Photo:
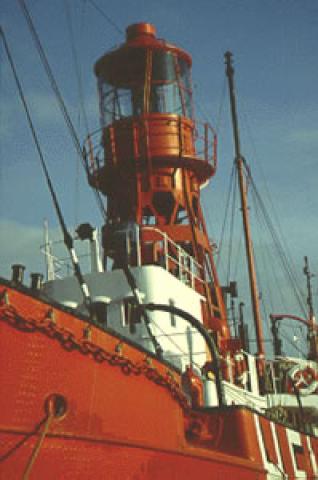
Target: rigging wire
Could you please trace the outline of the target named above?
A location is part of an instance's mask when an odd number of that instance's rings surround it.
[[[275,288],[275,294],[279,297],[281,305],[283,306],[284,310],[287,310],[287,306],[286,304],[281,286],[281,281],[279,281],[276,268],[269,269],[270,265],[275,265],[275,261],[274,257],[270,248],[266,248],[265,254],[262,250],[259,253],[262,260],[263,269],[267,278],[271,278],[271,280],[267,285],[267,289],[271,311],[274,311],[274,307],[273,294],[272,288]],[[261,212],[260,213],[259,205],[255,197],[255,193],[253,189],[251,191],[254,203],[255,209],[255,216],[259,224],[262,229],[267,228],[266,223]],[[271,262],[270,263],[269,258],[271,258]]]
[[[245,109],[243,108],[244,123],[246,127],[246,131],[248,136],[249,136],[253,151],[253,157],[255,160],[259,170],[262,178],[267,199],[269,203],[275,222],[275,230],[277,225],[277,230],[281,239],[281,243],[287,259],[288,263],[292,266],[292,271],[296,272],[296,267],[287,242],[285,238],[284,234],[278,214],[277,209],[274,204],[272,198],[268,184],[266,176],[262,167],[262,165],[258,158],[256,146],[254,138],[253,138],[251,126],[248,117],[245,113]],[[305,297],[300,288],[298,288],[300,294],[303,298],[303,302],[305,302]],[[297,284],[297,275],[294,273],[295,281]]]
[[[121,36],[124,34],[124,31],[111,19],[109,15],[106,14],[104,10],[100,7],[92,0],[82,0],[84,1],[88,1],[102,16]]]
[[[254,261],[260,263],[256,265],[258,282],[260,286],[260,293],[262,296],[264,291],[268,292],[266,296],[270,307],[271,311],[274,311],[274,304],[272,296],[271,287],[271,283],[268,282],[266,286],[266,291],[263,283],[262,285],[261,282],[259,272],[260,270],[259,265],[261,264],[261,270],[264,271],[264,277],[269,278],[268,272],[269,270],[269,263],[264,257],[265,254],[267,255],[267,250],[266,246],[261,246],[258,252],[258,254]],[[252,197],[255,206],[253,210],[254,214],[255,222],[259,225],[260,229],[264,229],[264,221],[260,211],[259,206],[255,199],[255,194],[252,188]],[[281,290],[278,284],[278,292],[281,293]],[[266,316],[267,319],[267,313]],[[265,248],[265,253],[264,252]]]
[[[218,253],[218,258],[216,264],[216,268],[218,269],[221,257],[224,239],[225,235],[225,231],[228,215],[228,214],[231,198],[233,188],[233,184],[235,177],[235,164],[233,163],[232,171],[231,172],[229,186],[227,195],[225,211],[224,215],[224,219],[222,225],[220,236],[219,246]]]
[[[86,112],[84,98],[82,76],[79,60],[75,43],[74,32],[73,28],[70,8],[68,0],[64,2],[65,5],[66,17],[69,35],[72,55],[76,77],[78,89],[79,101],[80,110],[83,116],[84,126],[86,131],[86,135],[88,135],[89,131],[88,118]]]
[[[234,235],[235,217],[236,205],[237,183],[234,177],[233,190],[232,198],[231,215],[230,223],[229,252],[228,260],[227,279],[227,283],[229,283],[230,279],[231,271],[232,257],[233,253]],[[234,164],[234,169],[235,167],[235,162]]]
[[[241,231],[241,234],[238,241],[236,252],[236,257],[234,263],[233,261],[234,267],[232,275],[234,279],[237,278],[238,274],[239,267],[240,261],[244,255],[243,253],[242,255],[243,237],[243,231]]]
[[[218,135],[222,119],[225,100],[226,84],[226,80],[224,77],[223,83],[220,101],[219,100],[219,105],[217,110],[216,121],[214,128]],[[193,86],[195,93],[196,98],[196,102],[195,103],[197,108],[201,114],[203,119],[207,122],[210,122],[209,117],[210,119],[210,115],[208,113],[204,103],[200,100],[201,95],[200,90],[197,83],[196,82]]]
[[[205,105],[202,101],[200,90],[197,83],[192,86],[196,95],[196,99],[197,99],[195,103],[197,108],[205,122],[210,123],[210,116],[206,110]],[[219,103],[218,113],[216,122],[216,126],[214,126],[214,130],[218,136],[219,130],[219,126],[221,122],[221,117],[223,109],[225,94],[225,79],[224,79],[222,91],[221,99]],[[210,231],[213,231],[213,222],[211,221],[210,210],[206,205],[204,194],[202,197],[202,203],[204,207],[205,214],[207,218],[207,222],[210,227]],[[218,255],[216,263],[217,269],[221,268],[220,267],[220,256],[221,250],[219,246],[218,251]],[[215,208],[214,212],[221,209]],[[211,235],[215,238],[217,236]],[[222,237],[223,229],[221,235]]]
[[[200,113],[201,116],[204,121],[210,124],[210,116],[205,106],[206,102],[203,102],[202,100],[200,88],[199,88],[197,83],[193,84],[193,89],[196,96],[196,100],[195,105]],[[221,100],[219,101],[218,116],[217,114],[216,126],[214,126],[214,130],[218,136],[219,130],[219,126],[221,122],[221,117],[223,110],[225,95],[225,88],[226,84],[224,78],[221,97]],[[213,222],[211,221],[210,210],[206,205],[205,199],[203,194],[202,199],[202,203],[204,207],[205,214],[207,218],[207,222],[210,227],[210,231],[214,232],[213,231]],[[217,270],[220,268],[220,246],[218,249],[218,255],[216,263]],[[215,208],[216,212],[221,209]],[[212,237],[216,238],[216,234],[215,237],[212,233]],[[221,265],[222,271],[223,269]]]
[[[165,337],[183,356],[187,356],[191,355],[190,353],[183,350],[171,336],[171,335],[166,333],[159,325],[156,321],[152,319],[152,322],[156,329],[160,331],[163,337]],[[201,371],[202,366],[201,366],[196,362],[192,359],[192,364],[193,364]],[[186,333],[181,333],[183,334],[178,334],[181,335],[186,335]],[[195,333],[199,333],[195,330],[194,331]],[[193,352],[192,355],[195,355]],[[192,335],[193,331],[191,331]],[[157,339],[158,335],[156,335]]]
[[[2,38],[6,52],[13,74],[21,101],[23,105],[31,132],[39,157],[42,169],[49,189],[60,226],[63,233],[65,246],[66,246],[69,252],[74,270],[74,274],[78,281],[84,298],[85,305],[89,313],[92,313],[92,303],[88,288],[81,271],[77,256],[74,247],[72,237],[67,229],[53,185],[46,165],[40,144],[35,129],[26,100],[13,60],[5,35],[1,27],[0,28],[0,34]]]
[[[292,347],[293,348],[305,358],[306,358],[306,353],[299,347],[295,344],[295,342],[290,339],[287,334],[285,334],[280,331],[280,335],[285,339],[287,343],[289,343]]]
[[[264,222],[272,236],[277,251],[278,251],[282,266],[292,286],[293,290],[301,309],[303,310],[303,304],[301,292],[300,292],[293,272],[290,266],[294,267],[293,262],[288,258],[289,254],[286,247],[287,254],[285,252],[282,243],[277,235],[270,218],[267,213],[265,207],[261,198],[260,198],[250,173],[248,167],[244,161],[244,164],[247,174],[246,173],[247,181],[253,182],[254,194],[258,201],[259,205],[259,210],[261,210],[264,218]],[[232,236],[233,228],[233,216],[231,216],[231,223],[230,230]],[[267,318],[266,308],[265,307],[264,302],[262,302],[262,309],[264,310],[266,318]],[[230,259],[232,256],[232,247],[230,247]],[[232,241],[230,237],[230,246]],[[283,236],[280,237],[284,240]],[[227,213],[225,217],[227,219]],[[259,278],[259,275],[256,277]]]
[[[82,78],[82,73],[80,68],[80,64],[75,43],[74,33],[70,8],[69,1],[65,0],[64,5],[65,5],[66,21],[68,29],[71,51],[74,67],[77,84],[79,103],[79,128],[81,124],[81,115],[83,119],[84,127],[86,134],[87,138],[89,133],[89,129],[88,118],[86,112],[84,98],[84,94]],[[75,176],[76,180],[75,185],[75,194],[74,192],[75,199],[74,203],[75,207],[74,216],[75,220],[75,224],[78,224],[79,194],[79,175],[80,177],[79,161],[76,161],[76,169]]]
[[[304,342],[307,342],[308,340],[307,335],[305,335],[304,328],[301,328],[303,327],[299,325],[298,328],[298,330],[300,333]],[[295,330],[297,330],[296,328]]]
[[[136,303],[140,308],[141,314],[143,318],[145,327],[151,341],[155,350],[156,354],[159,358],[162,358],[163,350],[155,335],[153,334],[150,320],[147,312],[143,306],[140,294],[135,277],[132,272],[127,262],[119,258],[119,264],[120,264],[128,284],[131,289],[134,299]]]
[[[289,282],[292,283],[293,288],[297,301],[302,309],[302,298],[298,293],[297,288],[297,284],[288,265],[288,260],[284,258],[284,250],[277,236],[264,204],[256,187],[255,183],[247,166],[245,165],[248,177],[248,180],[251,185],[251,192],[253,199],[259,224],[265,226],[270,232],[277,250],[282,261],[283,269],[288,276]],[[233,207],[235,202],[231,202],[231,193],[233,198],[232,176],[231,178],[230,187],[222,231],[221,237],[222,241],[220,245],[221,248],[223,241],[226,221],[228,217],[228,213],[230,202]],[[268,314],[265,303],[262,301],[262,307],[263,313],[268,322]],[[256,265],[257,271],[257,276],[260,287],[260,292],[263,292],[263,285],[260,285],[259,265]],[[239,257],[239,250],[238,248],[235,272],[236,277]],[[285,340],[294,348],[296,348],[293,342],[286,336]],[[279,288],[278,289],[282,302],[280,302],[284,305],[283,295],[281,289]],[[270,290],[269,292],[270,302],[273,310],[273,302]],[[266,270],[268,266],[268,262],[263,259],[263,263]],[[231,220],[231,224],[233,224],[233,212],[232,210]],[[232,259],[232,248],[230,248],[230,256]],[[230,229],[233,236],[233,230],[234,230],[231,225]],[[304,354],[302,350],[298,348],[299,353]],[[274,268],[273,273],[276,277],[276,271]],[[304,335],[303,329],[301,330],[302,336]],[[279,286],[280,282],[276,281],[277,285]],[[240,238],[240,243],[242,240],[242,235]],[[230,238],[230,246],[232,241]]]
[[[301,292],[297,283],[296,276],[291,267],[294,267],[292,260],[289,257],[289,253],[286,248],[284,250],[282,242],[275,229],[272,221],[266,210],[263,200],[260,196],[253,179],[249,167],[244,160],[245,173],[247,180],[252,186],[252,190],[254,190],[254,195],[257,201],[259,208],[262,213],[266,226],[272,237],[275,246],[278,253],[281,264],[285,273],[294,292],[294,294],[302,311],[305,312],[304,303]],[[277,222],[279,226],[280,227],[279,221]]]
[[[218,134],[220,128],[222,119],[224,106],[225,102],[226,84],[226,78],[224,75],[223,80],[223,84],[222,88],[221,99],[219,105],[218,113],[216,117],[216,124],[215,129]]]
[[[37,50],[53,91],[57,100],[57,102],[69,131],[75,148],[80,158],[87,176],[89,176],[89,171],[85,161],[85,156],[72,121],[70,117],[57,84],[40,40],[31,17],[24,0],[18,0],[24,16],[26,20]],[[102,199],[98,191],[94,188],[95,197],[103,218],[107,216],[106,215]]]
[[[281,242],[276,232],[272,221],[266,209],[265,205],[263,201],[252,177],[250,171],[249,173],[251,185],[254,191],[256,199],[258,203],[263,216],[267,227],[272,237],[275,246],[279,255],[280,260],[283,268],[289,280],[300,308],[305,316],[307,315],[306,309],[304,306],[302,295],[297,283],[297,279],[295,278],[295,274],[289,266],[288,258],[285,252]]]
[[[256,188],[255,183],[252,178],[250,172],[248,168],[246,168],[248,175],[248,179],[252,187],[251,191],[257,211],[258,220],[260,224],[264,224],[270,232],[272,236],[275,240],[275,247],[279,252],[281,257],[284,253],[283,249],[279,242],[279,238],[276,238],[271,225],[270,219],[264,205],[258,192]],[[226,220],[228,217],[228,212],[230,201],[230,199],[228,199],[226,210],[225,219],[222,229],[222,242],[224,237],[225,225]],[[283,260],[283,265],[284,271],[289,273],[289,279],[291,282],[292,273],[290,273],[290,268],[288,268],[288,264],[287,260]],[[294,287],[293,289],[299,304],[301,305],[301,298],[297,293],[297,284],[293,283]],[[263,313],[268,322],[268,313],[264,302],[262,300],[262,307]],[[233,235],[233,215],[231,217],[231,235]],[[271,292],[269,292],[271,305],[273,306],[273,304],[271,296]],[[294,347],[294,344],[287,338],[286,340]],[[281,289],[278,289],[282,299],[283,297]],[[232,258],[232,248],[230,248],[230,258]],[[268,262],[264,261],[264,266],[268,267]],[[263,290],[263,286],[259,285],[261,286],[260,292],[264,291]],[[260,277],[259,272],[257,276],[259,282]],[[260,266],[256,265],[258,273],[259,271],[259,267]],[[232,188],[230,188],[229,193],[231,193]],[[232,202],[232,209],[234,205],[234,202]],[[238,264],[238,254],[237,256],[237,266]],[[235,266],[235,276],[237,270]],[[274,273],[276,276],[276,272],[274,268]],[[230,246],[232,241],[230,238]],[[242,235],[239,239],[242,240]],[[302,354],[304,353],[300,350],[299,350]],[[276,283],[279,285],[279,282]],[[228,278],[229,280],[229,273]]]
[[[204,121],[209,122],[210,116],[208,113],[206,108],[205,107],[205,103],[201,102],[201,93],[197,83],[193,84],[193,92],[194,90],[196,100],[195,105],[195,110],[197,110],[199,111],[201,116]]]
[[[258,293],[260,304],[262,310],[263,316],[266,320],[267,321],[263,324],[266,325],[269,332],[271,327],[269,318],[269,314],[267,310],[266,302],[264,302],[264,285],[261,279],[262,277],[260,274],[260,263],[262,263],[263,262],[259,262],[259,257],[255,256],[255,265],[256,275],[258,287]],[[263,259],[262,255],[260,259]]]
[[[264,203],[256,187],[254,180],[248,167],[245,162],[246,176],[247,174],[249,182],[252,188],[251,189],[254,200],[254,203],[256,207],[256,212],[258,215],[258,220],[262,219],[266,227],[269,231],[271,235],[277,252],[283,268],[291,286],[292,286],[294,293],[300,307],[305,315],[302,298],[297,289],[298,287],[292,271],[289,266],[288,261],[283,248],[278,237]],[[262,302],[262,308],[265,313],[265,317],[267,320],[268,328],[270,328],[269,321],[264,302]],[[292,346],[295,349],[295,345],[287,338],[285,338]],[[299,349],[297,350],[303,354],[303,352]],[[259,283],[259,275],[257,275]],[[281,296],[282,296],[281,290],[280,292]]]

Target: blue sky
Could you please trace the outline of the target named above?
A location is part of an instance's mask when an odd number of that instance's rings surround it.
[[[186,49],[193,57],[193,73],[198,117],[205,115],[218,130],[219,142],[219,169],[208,190],[204,191],[203,203],[208,209],[207,217],[212,237],[218,244],[229,177],[233,161],[233,147],[227,94],[223,94],[225,81],[223,53],[230,49],[234,54],[242,149],[268,205],[273,203],[302,284],[303,255],[308,255],[314,272],[318,272],[317,230],[318,132],[317,84],[318,1],[314,0],[183,0],[133,0],[94,0],[123,33],[119,33],[97,10],[89,0],[29,0],[27,3],[59,86],[80,137],[84,138],[86,132],[79,103],[79,89],[72,49],[73,44],[79,66],[85,106],[91,131],[98,127],[98,103],[93,67],[94,61],[107,50],[123,41],[126,25],[140,21],[155,23],[159,36]],[[43,262],[38,252],[42,237],[43,219],[48,219],[54,237],[57,233],[57,222],[4,51],[1,47],[0,106],[0,275],[10,275],[10,263],[23,262],[29,271],[43,269]],[[72,226],[84,221],[99,225],[101,220],[94,197],[86,185],[85,177],[56,105],[17,1],[2,0],[1,21],[28,100],[41,143],[68,225]],[[256,231],[256,248],[268,259],[268,242],[261,232]],[[283,287],[285,300],[294,306],[287,287]],[[237,265],[237,275],[245,276],[244,266]],[[280,309],[279,301],[273,298],[274,308]]]

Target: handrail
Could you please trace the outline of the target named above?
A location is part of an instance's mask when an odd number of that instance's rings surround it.
[[[309,321],[308,320],[295,315],[288,314],[282,313],[284,314],[270,314],[270,320],[274,323],[280,321],[284,319],[290,319],[302,323],[309,328],[311,325]],[[318,324],[317,326],[316,324],[311,327],[318,332]]]
[[[99,168],[98,161],[98,150],[103,148],[102,147],[100,139],[100,135],[103,131],[104,127],[101,127],[88,134],[84,141],[83,146],[84,156],[86,167],[90,174],[94,174]]]
[[[211,165],[214,173],[216,171],[217,165],[217,133],[209,123],[196,120],[194,124],[193,137],[196,152],[195,157],[199,160],[205,161]],[[113,132],[112,128],[116,128],[113,124],[103,125],[103,126],[89,134],[87,136],[84,142],[85,166],[92,175],[100,168],[98,154],[99,149],[103,149],[100,138],[101,135],[106,128]],[[137,145],[136,140],[136,117],[132,116],[125,117],[125,121],[121,126],[122,129],[125,124],[127,125],[127,130],[131,131],[134,138],[134,149]],[[150,115],[149,119],[145,116],[139,117],[146,127],[153,117]],[[175,117],[176,122],[186,117],[170,114]],[[182,136],[180,131],[180,141],[182,141]],[[163,114],[163,118],[167,115],[170,113]],[[149,134],[146,134],[146,141],[147,139]],[[136,157],[138,156],[136,150],[135,153]],[[151,156],[151,151],[147,154]],[[104,163],[104,158],[100,161]],[[95,137],[99,134],[98,138]]]
[[[216,132],[212,126],[207,122],[202,122],[196,119],[195,126],[196,124],[194,142],[195,140],[196,149],[198,157],[203,159],[212,165],[214,173],[216,171],[217,165],[217,136]]]
[[[153,243],[160,243],[162,248],[161,266],[166,270],[178,278],[192,288],[195,289],[197,283],[204,283],[202,276],[202,266],[188,253],[180,245],[175,242],[164,232],[154,226],[144,226],[141,227],[141,232],[154,232],[158,237]],[[55,276],[60,279],[71,274],[71,266],[68,258],[61,255],[57,255],[56,252],[47,252],[43,244],[40,249],[44,256],[52,262]],[[64,245],[62,240],[49,241],[51,247],[58,247]],[[79,259],[90,259],[90,253],[82,253],[78,255]],[[73,240],[78,240],[75,236]],[[142,266],[146,262],[141,262]]]
[[[54,271],[54,275],[57,279],[61,279],[65,277],[70,275],[73,270],[71,262],[68,256],[59,256],[53,253],[46,251],[46,244],[40,246],[40,251],[46,259],[51,260],[53,265]],[[49,241],[51,247],[54,246],[64,246],[63,240]],[[85,259],[90,259],[90,253],[82,253],[78,255],[78,260]],[[74,240],[77,240],[77,237],[73,237]]]
[[[169,262],[173,263],[177,268],[177,273],[176,275],[181,281],[188,280],[189,284],[192,288],[195,288],[195,281],[204,282],[200,273],[202,266],[189,254],[179,245],[172,240],[166,233],[155,227],[151,226],[142,226],[141,231],[151,231],[156,233],[160,237],[157,241],[163,243],[163,258],[162,265],[166,271],[171,273],[169,266]],[[177,253],[175,257],[169,253],[169,246],[171,246],[170,250],[175,250]]]

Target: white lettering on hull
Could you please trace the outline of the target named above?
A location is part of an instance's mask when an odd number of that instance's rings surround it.
[[[311,439],[307,435],[306,439],[309,452],[310,456],[311,463],[313,470],[314,475],[318,477],[318,471],[317,460],[311,444]]]
[[[277,466],[281,473],[286,476],[286,475],[284,472],[283,459],[282,461],[281,449],[279,445],[279,442],[275,426],[276,425],[272,422],[270,422],[270,424],[275,450],[277,457],[278,461],[277,462]]]
[[[299,448],[303,453],[304,448],[302,445],[301,438],[300,434],[298,432],[288,429],[286,429],[287,438],[288,440],[288,444],[292,461],[295,477],[301,479],[306,479],[307,477],[306,473],[304,470],[300,470],[298,467],[296,455],[296,449]]]
[[[259,444],[261,455],[263,461],[263,465],[267,472],[267,480],[286,479],[288,478],[283,470],[281,454],[280,453],[276,431],[275,432],[276,442],[276,444],[274,439],[275,448],[278,460],[277,464],[270,462],[267,457],[265,443],[265,439],[262,432],[260,424],[259,416],[256,414],[254,414],[255,425]],[[275,430],[275,425],[273,425],[273,426]]]
[[[280,430],[280,434],[286,434],[288,448],[284,450],[280,444],[279,436],[274,422],[269,422],[270,426],[270,434],[272,438],[267,438],[265,433],[262,428],[259,415],[254,414],[255,426],[263,465],[267,472],[267,480],[284,479],[292,478],[303,479],[311,478],[310,476],[311,472],[306,472],[299,464],[297,460],[297,456],[303,456],[309,453],[309,459],[314,477],[318,477],[318,463],[312,446],[310,437],[306,436],[307,449],[302,443],[302,438],[300,433],[285,427],[278,427],[284,429],[284,431]],[[290,464],[290,460],[293,471],[290,476],[285,472],[286,464]],[[277,462],[271,460],[270,448],[273,452],[273,446]]]

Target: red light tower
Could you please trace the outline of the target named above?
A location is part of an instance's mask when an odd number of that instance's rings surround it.
[[[127,28],[127,38],[124,44],[100,58],[95,65],[95,72],[98,79],[102,130],[102,142],[103,158],[98,160],[95,154],[91,152],[91,170],[90,183],[107,197],[107,220],[103,234],[104,257],[113,259],[115,269],[119,250],[130,265],[163,264],[173,274],[179,274],[182,261],[186,272],[196,272],[190,279],[193,288],[206,297],[203,315],[204,323],[225,339],[229,336],[224,305],[200,203],[200,188],[214,175],[216,164],[216,140],[212,128],[207,124],[203,125],[200,137],[198,124],[194,121],[191,78],[191,57],[184,51],[157,38],[154,26],[147,23],[138,23]]]

